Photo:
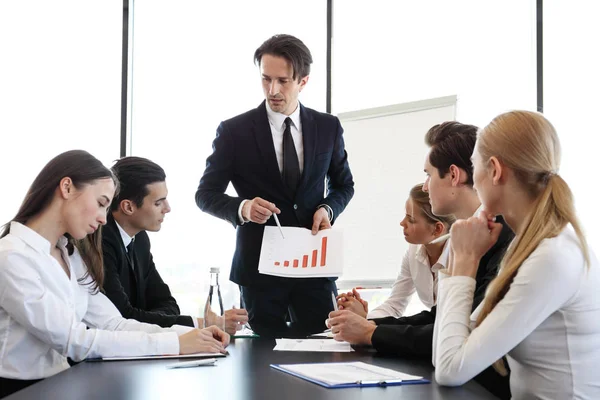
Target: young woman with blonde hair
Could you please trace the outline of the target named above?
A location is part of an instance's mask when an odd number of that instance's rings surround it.
[[[514,399],[565,399],[569,398],[600,399],[600,380],[597,375],[600,364],[600,264],[588,247],[575,213],[573,197],[567,184],[558,173],[560,161],[560,144],[554,127],[541,114],[524,111],[514,111],[500,115],[480,131],[472,158],[474,167],[474,184],[484,208],[479,216],[457,221],[451,230],[451,260],[448,270],[440,273],[438,292],[438,309],[434,333],[433,359],[437,383],[453,386],[461,385],[492,364],[500,371],[506,370],[500,359],[506,354],[511,373],[511,391]],[[478,260],[496,241],[500,227],[492,218],[500,214],[517,235],[503,259],[497,278],[489,286],[484,300],[470,317]]]
[[[347,309],[361,316],[369,319],[389,317],[400,318],[404,313],[412,295],[416,292],[423,304],[429,309],[435,304],[435,289],[437,281],[437,270],[446,268],[448,255],[448,242],[430,243],[448,232],[455,220],[454,215],[442,216],[433,215],[428,193],[423,191],[423,184],[418,184],[411,189],[405,205],[405,216],[400,223],[405,239],[410,245],[403,258],[400,273],[394,283],[389,297],[384,303],[369,311],[368,302],[362,299],[356,289],[338,296],[338,304],[340,309]]]

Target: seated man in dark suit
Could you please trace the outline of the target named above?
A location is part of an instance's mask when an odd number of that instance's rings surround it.
[[[169,328],[173,324],[200,327],[212,325],[224,326],[228,333],[233,334],[248,321],[247,312],[243,309],[227,310],[224,315],[225,321],[214,313],[209,315],[206,322],[202,319],[180,314],[180,310],[167,285],[162,279],[155,266],[150,249],[150,242],[146,231],[159,231],[165,215],[171,210],[167,198],[166,175],[162,168],[148,159],[137,157],[126,157],[117,161],[112,169],[119,181],[120,189],[112,202],[110,211],[102,233],[102,243],[105,275],[103,288],[107,297],[114,303],[124,317]]]
[[[426,136],[426,143],[431,148],[424,164],[427,177],[423,190],[429,193],[433,213],[437,215],[453,215],[458,219],[466,219],[479,213],[481,203],[473,186],[473,167],[470,159],[476,142],[477,127],[456,122],[447,122],[431,128]],[[337,340],[343,340],[355,344],[372,345],[378,352],[399,356],[409,356],[432,360],[433,329],[436,313],[436,307],[412,316],[397,318],[391,317],[368,320],[351,311],[355,307],[365,306],[364,301],[351,293],[340,296],[339,306],[344,309],[331,313],[328,321]],[[514,236],[512,232],[501,217],[497,217],[504,227],[497,242],[481,260],[476,278],[476,288],[473,304],[473,311],[484,298],[486,287],[495,277],[505,252]],[[475,379],[499,398],[510,398],[510,392],[508,378],[499,376],[490,366]]]

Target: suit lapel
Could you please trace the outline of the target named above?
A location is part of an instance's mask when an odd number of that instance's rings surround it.
[[[139,308],[139,295],[140,291],[138,286],[139,278],[133,263],[138,261],[132,259],[128,253],[123,241],[118,227],[116,221],[111,213],[108,214],[106,229],[110,229],[115,239],[119,245],[120,251],[124,260],[127,265],[126,266],[122,264],[121,270],[120,274],[126,273],[128,278],[127,285],[129,286],[126,289],[129,296],[135,295],[136,304]],[[126,267],[128,271],[123,271],[122,267]],[[134,299],[130,299],[133,304]]]
[[[119,245],[120,250],[124,257],[127,263],[130,270],[133,270],[133,265],[123,241],[118,227],[116,221],[112,215],[112,213],[108,213],[107,222],[106,228],[110,229],[114,233],[115,239]]]
[[[303,142],[304,156],[304,166],[301,181],[298,187],[298,191],[305,187],[309,178],[315,157],[317,141],[317,129],[316,124],[312,115],[305,107],[300,104],[300,113]]]
[[[138,301],[138,305],[141,309],[146,307],[145,296],[145,283],[143,277],[144,272],[138,258],[135,248],[131,256],[131,260],[133,263],[134,270],[133,271],[133,276],[135,277],[136,283]],[[139,243],[134,243],[134,247],[138,246],[139,248]]]
[[[255,137],[262,161],[264,162],[267,169],[268,178],[277,185],[278,189],[282,190],[289,197],[293,200],[293,195],[289,189],[283,182],[279,168],[275,151],[272,134],[267,115],[265,102],[264,100],[256,110],[253,121],[252,130]]]

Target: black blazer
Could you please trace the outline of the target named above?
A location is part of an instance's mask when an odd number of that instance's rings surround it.
[[[432,359],[432,349],[433,331],[437,307],[433,306],[431,310],[410,316],[398,318],[389,317],[372,320],[378,325],[372,336],[372,345],[378,352],[400,356],[408,356]],[[503,257],[515,235],[506,224],[503,218],[499,217],[498,221],[504,225],[498,240],[494,245],[484,256],[480,262],[476,277],[476,285],[472,308],[474,311],[483,299],[488,285],[496,276]],[[510,398],[509,377],[502,377],[489,367],[474,379],[500,398]]]
[[[145,231],[138,233],[135,237],[133,260],[135,268],[131,266],[126,249],[115,221],[110,212],[106,224],[103,228],[102,239],[104,266],[104,283],[103,288],[106,295],[115,305],[122,315],[126,318],[159,325],[163,327],[169,327],[175,324],[190,326],[194,326],[192,317],[180,315],[180,310],[167,285],[163,281],[155,267],[150,249],[149,237]]]
[[[206,161],[206,167],[195,196],[196,202],[200,209],[210,214],[228,221],[237,229],[236,248],[233,258],[230,280],[244,286],[269,280],[267,276],[258,274],[258,265],[264,226],[253,223],[239,224],[238,209],[243,200],[260,197],[272,202],[281,210],[279,221],[284,226],[312,228],[314,211],[321,204],[328,204],[333,211],[334,219],[342,212],[354,194],[354,183],[348,163],[342,135],[343,130],[337,117],[310,109],[300,105],[300,113],[304,152],[304,167],[302,177],[295,195],[284,184],[278,165],[264,100],[259,107],[220,123],[213,144],[213,152]],[[231,197],[224,193],[230,181],[233,185],[239,197]],[[326,176],[328,180],[328,194],[324,196]],[[266,225],[274,225],[273,219],[269,219]]]

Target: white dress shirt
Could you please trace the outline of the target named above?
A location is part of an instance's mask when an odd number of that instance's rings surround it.
[[[434,329],[433,361],[438,384],[459,385],[471,379],[505,354],[511,370],[510,384],[513,399],[600,399],[600,263],[590,250],[591,266],[586,266],[579,242],[570,225],[556,237],[543,240],[540,244],[522,264],[507,293],[478,328],[473,328],[484,302],[471,314],[475,280],[464,276],[449,277],[440,271],[438,308]]]
[[[407,306],[412,295],[416,291],[421,301],[426,307],[431,308],[435,303],[435,299],[434,295],[437,281],[434,277],[440,269],[446,268],[450,246],[447,240],[439,258],[435,264],[431,267],[426,251],[425,246],[421,245],[409,244],[409,247],[404,256],[402,263],[401,270],[396,281],[394,282],[390,296],[384,303],[369,312],[367,316],[368,319],[382,318],[391,316],[397,318],[402,316]]]
[[[84,284],[92,281],[89,277],[81,285],[78,281],[86,274],[86,268],[77,250],[69,257],[66,247],[67,241],[63,236],[57,245],[70,272],[70,279],[61,266],[51,255],[51,244],[39,234],[22,224],[13,221],[10,226],[10,234],[0,240],[0,377],[27,380],[45,378],[68,368],[67,357],[77,361],[89,358],[121,356],[179,354],[178,335],[190,331],[189,327],[176,326],[166,329],[132,320],[124,319],[114,305],[102,293],[90,294],[90,287]]]
[[[128,248],[129,244],[133,241],[135,236],[133,237],[129,236],[129,235],[120,225],[115,218],[115,223],[118,229],[124,245],[127,252],[128,252]]]

